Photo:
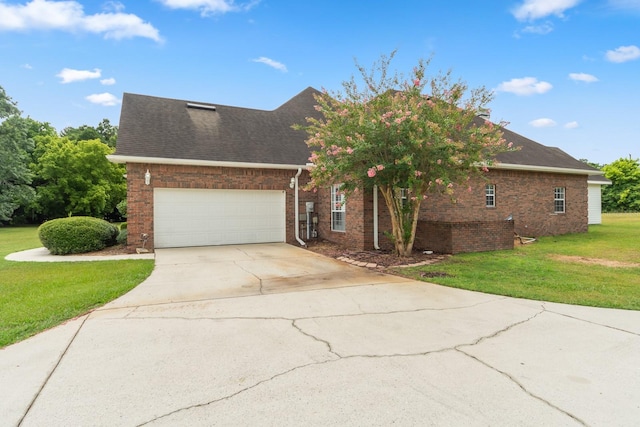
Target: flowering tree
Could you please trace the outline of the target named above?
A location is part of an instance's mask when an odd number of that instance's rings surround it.
[[[370,189],[377,185],[382,194],[391,217],[392,229],[390,233],[398,256],[411,255],[414,242],[420,206],[433,192],[452,195],[456,184],[467,185],[472,174],[485,172],[497,154],[511,149],[502,136],[501,126],[479,119],[478,115],[492,99],[492,94],[484,88],[469,90],[466,84],[460,81],[452,81],[450,72],[428,79],[425,74],[429,61],[420,60],[408,80],[396,73],[391,76],[387,73],[395,52],[376,61],[371,72],[356,64],[364,83],[363,88],[358,87],[354,78],[343,83],[344,93],[324,93],[316,97],[317,109],[322,115],[321,119],[307,118],[308,124],[303,127],[309,135],[307,142],[312,151],[310,160],[316,166],[311,169],[310,189],[340,183],[347,197],[358,189]],[[422,93],[426,89],[430,92],[428,96]]]

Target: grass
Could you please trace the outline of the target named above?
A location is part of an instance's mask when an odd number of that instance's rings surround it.
[[[0,228],[0,348],[19,341],[85,313],[110,301],[126,293],[148,277],[154,266],[153,260],[95,261],[89,262],[15,262],[7,261],[3,258],[11,253],[42,246],[37,236],[37,227]]]
[[[454,255],[441,264],[397,270],[401,274],[415,279],[457,288],[522,298],[591,306],[640,310],[640,214],[604,214],[602,224],[590,226],[588,233],[544,237],[532,244],[516,246],[514,250]],[[616,266],[614,262],[624,263],[628,266]],[[592,259],[588,264],[584,258]]]

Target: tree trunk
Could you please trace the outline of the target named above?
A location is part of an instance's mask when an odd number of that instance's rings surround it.
[[[402,213],[402,200],[394,195],[393,187],[383,186],[379,186],[385,200],[391,219],[394,244],[396,254],[400,257],[411,256],[417,227],[418,214],[421,200],[408,201],[412,204],[412,210],[409,218],[405,218]],[[405,221],[411,220],[411,232],[406,241],[404,232],[405,226]]]

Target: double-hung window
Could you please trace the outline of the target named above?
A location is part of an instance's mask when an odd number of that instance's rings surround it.
[[[565,188],[563,187],[556,187],[554,190],[554,213],[565,213],[565,205],[566,201],[565,196]]]
[[[494,184],[486,184],[485,189],[485,206],[488,207],[496,207],[496,189]]]
[[[331,187],[331,231],[339,231],[343,232],[346,231],[345,224],[346,209],[344,193],[340,190],[342,184],[336,184]]]

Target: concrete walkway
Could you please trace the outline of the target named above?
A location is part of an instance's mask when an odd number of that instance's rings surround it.
[[[236,425],[313,426],[340,425],[557,425],[632,426],[640,420],[640,312],[591,308],[514,299],[416,282],[355,267],[286,244],[160,250],[156,254],[156,267],[149,279],[125,296],[96,311],[0,351],[0,425],[45,426],[95,425],[114,426]]]

